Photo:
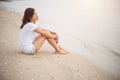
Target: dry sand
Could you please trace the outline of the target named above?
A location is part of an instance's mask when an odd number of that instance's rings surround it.
[[[0,80],[119,80],[119,79],[104,71],[96,66],[92,62],[88,60],[85,56],[72,53],[65,55],[61,55],[53,54],[53,48],[46,42],[40,50],[39,54],[37,58],[35,56],[31,55],[26,55],[21,53],[19,49],[18,43],[18,39],[19,31],[20,31],[19,27],[21,23],[21,15],[13,11],[10,11],[6,9],[2,8],[0,8]]]

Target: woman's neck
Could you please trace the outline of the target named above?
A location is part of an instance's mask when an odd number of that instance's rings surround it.
[[[30,21],[30,23],[35,23],[35,21]]]

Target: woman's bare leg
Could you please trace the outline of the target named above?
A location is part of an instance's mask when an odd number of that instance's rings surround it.
[[[70,53],[69,52],[60,47],[58,44],[58,39],[59,39],[59,37],[57,33],[50,32],[52,34],[56,36],[56,38],[55,39],[53,39],[54,41],[53,41],[54,43],[57,44],[57,47],[66,53]],[[51,43],[52,42],[48,41],[54,47]],[[58,50],[55,51],[58,52]],[[49,31],[48,31],[49,32]]]
[[[68,53],[66,51],[62,50],[53,38],[47,38],[48,41],[56,51],[57,54],[57,52],[60,53]]]
[[[37,36],[34,42],[35,49],[35,53],[39,52],[38,51],[41,47],[45,41],[46,39],[46,37],[42,36]]]
[[[58,38],[54,39],[57,45],[58,43],[58,41],[59,37],[57,33],[51,33],[57,37]],[[62,48],[58,45],[60,49],[64,50],[66,53],[70,53],[68,51]]]

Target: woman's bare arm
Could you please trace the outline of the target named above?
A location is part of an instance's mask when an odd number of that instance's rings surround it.
[[[43,36],[50,38],[56,38],[56,35],[52,34],[48,31],[44,29],[40,28],[36,28],[34,31],[42,35]]]

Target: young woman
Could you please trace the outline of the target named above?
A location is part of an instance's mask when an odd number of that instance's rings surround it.
[[[46,39],[50,44],[55,50],[55,53],[64,54],[68,53],[58,45],[58,37],[57,33],[49,30],[43,29],[35,25],[35,23],[38,19],[38,16],[36,12],[35,13],[35,9],[31,8],[27,8],[24,13],[23,19],[22,20],[22,24],[20,28],[21,28],[19,39],[19,43],[21,50],[25,53],[30,54],[34,54],[38,52],[38,51],[41,47],[45,41]],[[37,36],[36,34],[37,32]]]

